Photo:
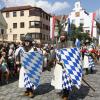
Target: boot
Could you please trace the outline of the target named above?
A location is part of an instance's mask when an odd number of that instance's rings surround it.
[[[31,98],[33,98],[34,97],[33,92],[29,92],[29,95],[27,95]]]
[[[64,95],[63,100],[68,100],[68,98],[69,97],[65,96]]]
[[[64,100],[68,100],[69,94],[69,90],[65,89],[63,89],[63,94],[62,99]]]
[[[28,90],[27,92],[26,90],[24,93],[24,96],[28,96],[29,94]]]

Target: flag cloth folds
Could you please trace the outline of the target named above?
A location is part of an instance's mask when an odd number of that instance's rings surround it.
[[[62,84],[65,89],[66,86],[67,89],[71,90],[72,86],[74,86],[79,89],[81,85],[82,75],[82,65],[80,52],[78,48],[62,48],[64,49],[60,49],[61,61],[63,64],[64,70],[66,71],[66,75],[62,75],[67,77],[62,79],[63,83],[64,84]],[[64,72],[63,74],[65,74]],[[65,84],[65,87],[64,86]]]
[[[23,66],[25,70],[25,75],[24,73],[25,78],[24,79],[25,85],[23,85],[27,88],[29,88],[33,86],[33,84],[35,88],[36,87],[39,85],[41,72],[42,72],[43,58],[42,54],[39,53],[39,52],[33,51],[35,52],[31,52],[23,53],[22,58],[22,66]]]

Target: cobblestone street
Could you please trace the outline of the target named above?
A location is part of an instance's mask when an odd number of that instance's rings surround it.
[[[16,81],[12,82],[7,85],[4,85],[0,86],[0,100],[61,100],[60,96],[56,93],[59,91],[54,90],[54,88],[50,85],[51,79],[53,75],[53,69],[50,71],[44,71],[42,74],[41,80],[41,84],[35,92],[35,97],[31,99],[27,97],[23,96],[24,90],[25,89],[19,89],[18,86],[18,81]],[[83,82],[83,84],[80,90],[74,93],[75,92],[70,93],[70,100],[100,100],[100,78],[99,80],[100,74],[100,67],[99,69],[100,64],[100,63],[96,65],[96,72],[94,74],[90,74],[84,77],[86,78],[86,79],[93,88],[95,88],[96,91],[94,92],[85,84]]]

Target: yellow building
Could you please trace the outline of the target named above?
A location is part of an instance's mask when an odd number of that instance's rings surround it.
[[[16,6],[18,7],[14,7],[4,8],[1,10],[4,17],[8,25],[7,29],[8,39],[7,39],[8,41],[19,42],[24,35],[27,34],[31,34],[31,35],[34,40],[35,41],[43,43],[48,43],[50,40],[50,15],[48,14],[40,8],[36,7],[28,6]]]

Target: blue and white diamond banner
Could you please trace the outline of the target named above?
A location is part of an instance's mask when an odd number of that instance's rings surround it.
[[[25,81],[28,83],[24,85],[26,86],[24,87],[29,87],[33,84],[36,88],[38,85],[39,85],[41,72],[42,72],[43,58],[42,54],[38,53],[40,52],[35,51],[33,52],[27,52],[23,53],[22,58],[22,66],[25,68],[26,76],[29,76],[27,77],[29,78],[25,77]],[[28,86],[29,84],[30,86]]]
[[[79,89],[81,85],[82,75],[82,65],[80,51],[78,48],[62,48],[64,49],[60,49],[61,61],[63,64],[64,69],[65,69],[67,74],[68,74],[69,77],[70,75],[70,79],[73,85],[77,87]]]

